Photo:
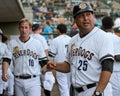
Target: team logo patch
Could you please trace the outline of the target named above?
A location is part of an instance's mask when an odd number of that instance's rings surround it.
[[[79,6],[80,9],[85,9],[87,7],[85,3],[81,3]]]
[[[75,43],[71,45],[71,52],[74,48],[75,49]]]
[[[16,45],[13,49],[14,53],[18,53],[19,51],[19,47],[17,46]]]

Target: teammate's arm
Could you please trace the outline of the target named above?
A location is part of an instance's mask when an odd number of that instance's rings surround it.
[[[115,61],[120,62],[120,54],[116,55],[114,57]]]
[[[57,71],[61,72],[66,73],[70,72],[70,64],[69,63],[64,61],[65,62],[58,63],[51,61],[49,61],[47,65],[48,70],[51,69],[55,69]]]
[[[103,92],[109,81],[113,70],[113,62],[115,62],[111,59],[107,59],[103,61],[102,62],[102,70],[101,75],[99,80],[98,85],[96,88],[97,91]],[[93,96],[94,96],[94,95],[93,94]]]
[[[3,58],[2,67],[2,77],[3,81],[7,81],[8,80],[8,76],[7,72],[9,65],[11,61],[11,59],[5,58]]]

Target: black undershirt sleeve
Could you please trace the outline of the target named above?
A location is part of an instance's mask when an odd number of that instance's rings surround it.
[[[3,62],[8,62],[9,66],[11,62],[11,59],[7,58],[2,58],[3,60]]]
[[[39,63],[41,67],[45,66],[48,62],[48,60],[41,60],[43,61],[39,61]]]
[[[113,66],[114,60],[110,59],[106,59],[104,60],[103,60],[101,64],[102,64],[102,71],[108,71],[112,73],[113,71]]]

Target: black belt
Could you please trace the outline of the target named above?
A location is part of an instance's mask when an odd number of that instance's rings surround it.
[[[15,76],[16,78],[23,79],[28,79],[36,77],[36,75],[18,75],[20,76]]]
[[[81,87],[75,88],[74,88],[77,92],[81,93],[80,92],[86,91],[84,90],[89,89],[96,86],[98,84],[96,83],[91,83],[93,84],[89,84]]]

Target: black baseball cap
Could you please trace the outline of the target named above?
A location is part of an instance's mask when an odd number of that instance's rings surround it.
[[[74,17],[81,13],[84,12],[94,12],[94,9],[93,11],[92,7],[89,2],[80,2],[80,3],[74,6],[73,9],[73,17],[76,18]]]

